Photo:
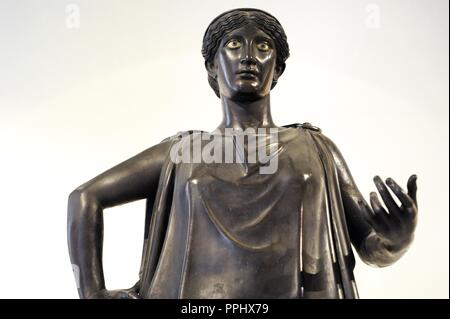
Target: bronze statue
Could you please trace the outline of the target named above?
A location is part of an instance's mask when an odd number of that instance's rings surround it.
[[[189,131],[174,135],[84,184],[70,194],[68,214],[68,238],[71,261],[79,270],[80,298],[358,298],[357,290],[353,275],[354,261],[351,244],[364,262],[381,267],[391,265],[404,254],[412,241],[417,218],[416,175],[409,177],[406,193],[391,177],[384,182],[377,176],[374,181],[388,211],[383,208],[376,193],[370,193],[370,206],[360,193],[338,148],[317,128],[308,123],[278,126],[272,120],[270,108],[270,93],[283,73],[289,49],[285,33],[277,19],[268,13],[257,9],[235,9],[222,14],[212,21],[204,35],[202,52],[205,60],[209,83],[222,103],[223,121],[214,132]],[[144,246],[139,281],[131,289],[106,291],[102,267],[103,209],[141,199],[147,199]],[[236,132],[248,132],[248,141],[240,148]],[[192,161],[179,160],[186,154],[195,157],[199,150],[202,158]],[[268,161],[275,161],[271,171],[262,172],[261,168],[268,168]],[[402,206],[396,204],[388,188],[397,196]],[[266,143],[249,143],[252,136]],[[227,149],[233,150],[231,158],[225,159]],[[254,155],[253,159],[266,157],[265,161],[248,160]],[[211,148],[210,137],[217,141]],[[267,157],[267,142],[271,151]]]

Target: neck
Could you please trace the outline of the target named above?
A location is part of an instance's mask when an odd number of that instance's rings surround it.
[[[220,130],[227,128],[246,130],[248,128],[252,128],[256,130],[258,128],[272,128],[277,127],[272,119],[270,108],[270,95],[268,95],[255,101],[235,101],[223,96],[221,98],[223,114],[223,119],[218,128]]]

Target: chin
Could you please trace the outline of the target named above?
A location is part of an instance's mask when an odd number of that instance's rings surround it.
[[[261,89],[259,81],[251,80],[238,80],[236,83],[235,90],[236,92],[245,93],[249,93],[258,94],[258,93]]]
[[[232,94],[232,100],[239,101],[255,101],[260,99],[264,97],[264,95],[258,90],[254,88],[243,88],[236,91]]]
[[[262,98],[266,96],[268,92],[267,91],[264,86],[259,80],[247,79],[238,79],[233,83],[229,83],[226,90],[223,91],[227,97],[232,100],[239,101],[255,101]]]

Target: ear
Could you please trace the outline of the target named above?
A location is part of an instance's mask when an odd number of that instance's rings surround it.
[[[275,68],[273,77],[274,81],[278,81],[279,78],[283,73],[285,69],[286,65],[285,63],[280,63],[282,64],[277,64]]]
[[[213,78],[217,78],[217,68],[214,60],[210,61],[205,61],[205,66],[207,70],[209,76]]]

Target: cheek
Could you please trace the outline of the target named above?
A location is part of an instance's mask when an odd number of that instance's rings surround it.
[[[275,54],[270,53],[268,54],[261,54],[259,57],[260,62],[264,64],[270,64],[275,60],[274,55]]]
[[[217,71],[218,77],[228,85],[228,86],[233,84],[236,76],[236,73],[239,67],[239,58],[236,53],[232,52],[221,52],[218,56],[218,60]]]
[[[227,52],[223,52],[217,57],[219,57],[218,62],[218,67],[220,74],[225,75],[225,76],[231,71],[232,67],[232,61],[233,57],[228,53]]]
[[[261,57],[260,62],[260,64],[263,68],[263,73],[266,78],[268,78],[272,76],[274,72],[275,65],[276,65],[275,57],[273,54],[269,54],[271,55],[268,55]]]

